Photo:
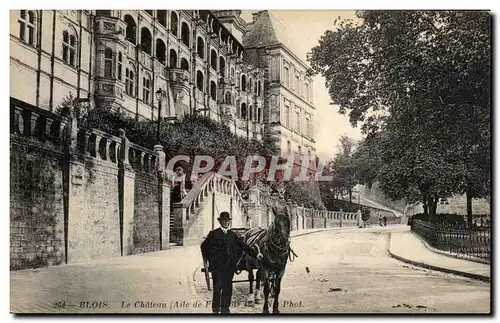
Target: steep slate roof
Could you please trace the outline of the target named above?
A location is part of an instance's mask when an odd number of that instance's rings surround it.
[[[246,48],[259,47],[257,48],[275,45],[282,45],[289,49],[292,52],[305,64],[304,60],[301,56],[301,52],[295,49],[293,43],[289,38],[289,33],[284,25],[273,15],[266,10],[255,13],[259,15],[257,19],[254,23],[249,24],[249,29],[243,40],[243,46]]]

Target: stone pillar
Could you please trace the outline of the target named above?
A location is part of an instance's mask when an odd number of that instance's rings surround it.
[[[357,226],[359,227],[362,220],[362,214],[360,209],[358,209],[357,214]]]
[[[156,165],[157,176],[158,180],[158,195],[160,198],[158,199],[160,242],[160,250],[168,249],[169,244],[170,228],[170,187],[169,182],[166,175],[166,157],[162,145],[159,144],[154,146],[154,150],[158,157]]]
[[[134,205],[135,173],[130,165],[128,155],[129,145],[129,141],[123,129],[119,129],[119,136],[121,139],[121,143],[119,153],[119,160],[118,164],[119,170],[118,174],[119,182],[119,199],[120,221],[121,252],[122,256],[132,254],[134,249],[133,240]]]

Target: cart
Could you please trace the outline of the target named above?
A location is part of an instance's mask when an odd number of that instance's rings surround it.
[[[210,268],[206,266],[208,262],[203,256],[203,262],[201,270],[202,274],[203,272],[205,277],[207,288],[210,292],[211,290],[211,280],[212,280]],[[246,228],[231,228],[230,230],[236,233],[239,237],[243,237],[243,235],[250,229]],[[235,274],[238,275],[243,271],[247,269],[241,262],[241,258],[239,259]],[[255,270],[259,269],[258,262],[256,262],[252,264],[251,269]],[[247,279],[241,279],[239,280],[233,280],[233,283],[248,282],[250,281]],[[243,254],[242,252],[242,256],[243,258]]]

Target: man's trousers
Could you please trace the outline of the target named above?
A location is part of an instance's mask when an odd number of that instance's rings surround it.
[[[229,307],[231,302],[232,294],[232,283],[234,274],[233,270],[227,270],[223,271],[216,271],[212,272],[213,286],[213,292],[212,309],[214,313],[230,313]]]

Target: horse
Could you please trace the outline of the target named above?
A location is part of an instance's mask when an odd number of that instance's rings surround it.
[[[260,298],[260,284],[263,284],[264,294],[264,299],[263,314],[269,314],[269,304],[268,300],[270,292],[272,291],[273,303],[273,314],[279,314],[279,296],[281,288],[281,282],[284,275],[287,262],[290,256],[290,239],[291,223],[289,214],[286,208],[281,212],[273,208],[275,219],[267,229],[255,228],[250,229],[244,234],[243,239],[249,246],[256,246],[257,250],[262,253],[263,258],[259,263],[256,280],[255,301],[258,305]],[[249,279],[250,285],[249,300],[251,300],[253,293],[253,275],[252,258],[247,255],[244,256],[247,269],[249,269]]]

